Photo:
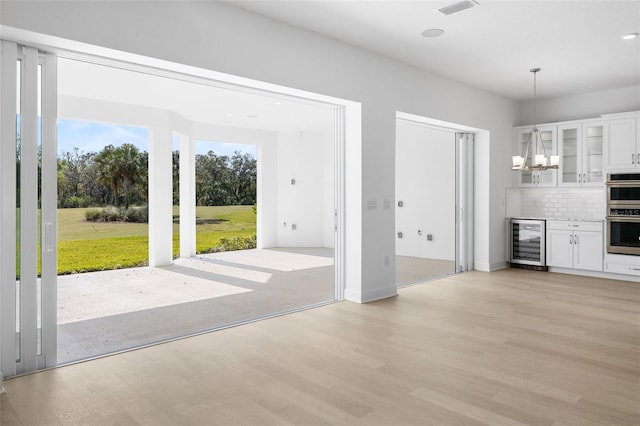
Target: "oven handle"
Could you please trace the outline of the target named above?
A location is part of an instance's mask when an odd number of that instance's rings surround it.
[[[625,181],[619,180],[611,181],[613,180],[607,180],[606,185],[608,187],[625,187],[634,186],[639,187],[640,185],[640,181],[634,180]]]
[[[607,216],[606,219],[609,223],[611,221],[620,222],[635,223],[633,222],[640,223],[640,217],[636,216],[630,217],[620,215],[618,216]]]

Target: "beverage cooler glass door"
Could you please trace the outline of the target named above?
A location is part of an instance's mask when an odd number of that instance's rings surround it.
[[[540,266],[545,266],[545,222],[537,220],[516,220],[511,220],[511,263],[515,263]]]

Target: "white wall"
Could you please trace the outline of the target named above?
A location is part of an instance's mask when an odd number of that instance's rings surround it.
[[[598,117],[602,114],[608,114],[640,110],[640,86],[629,87],[585,93],[576,95],[553,98],[538,99],[537,111],[538,123],[565,121]],[[533,101],[520,103],[519,125],[526,125],[533,124]]]
[[[394,209],[359,209],[352,206],[354,194],[364,207],[369,200],[376,200],[379,206],[395,200],[395,115],[400,111],[488,130],[492,140],[476,145],[476,154],[488,161],[477,164],[483,168],[476,177],[476,189],[488,197],[476,203],[477,229],[487,229],[487,234],[476,235],[477,246],[485,247],[476,263],[478,268],[489,269],[505,261],[504,194],[510,180],[510,152],[511,128],[516,121],[518,110],[515,102],[415,68],[361,49],[251,13],[227,4],[215,2],[23,2],[5,0],[0,5],[0,22],[4,25],[146,56],[263,81],[358,102],[362,105],[361,172],[359,163],[347,164],[347,182],[352,181],[351,170],[359,174],[363,186],[346,195],[348,210],[358,214],[362,222],[350,224],[360,228],[352,233],[359,241],[348,238],[346,251],[357,262],[347,262],[348,298],[363,301],[395,294],[395,226]],[[350,268],[360,268],[360,274],[349,272]],[[351,276],[361,282],[349,282]],[[348,145],[345,151],[353,153]]]
[[[403,238],[396,238],[396,255],[455,261],[455,133],[431,128],[418,124],[398,119],[396,130],[396,232],[402,232]],[[432,241],[427,240],[427,234],[434,236]],[[397,205],[397,201],[402,201],[402,208]]]
[[[326,166],[326,146],[332,143],[322,133],[301,131],[299,132],[278,132],[277,156],[278,160],[277,175],[277,197],[278,201],[277,216],[278,247],[324,247],[326,239],[327,216],[332,217],[333,203],[327,204],[325,194],[333,192],[333,187],[327,187],[327,183],[332,185],[333,179],[325,179]]]

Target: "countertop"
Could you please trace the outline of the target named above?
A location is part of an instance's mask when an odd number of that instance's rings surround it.
[[[568,218],[560,218],[538,217],[525,217],[520,216],[516,217],[509,218],[511,219],[532,220],[558,221],[562,221],[583,222],[602,222],[605,220],[603,219],[596,220],[594,219]]]

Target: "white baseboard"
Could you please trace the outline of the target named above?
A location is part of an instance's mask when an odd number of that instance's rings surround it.
[[[565,268],[553,267],[549,267],[548,270],[550,272],[584,276],[591,277],[616,280],[636,282],[640,282],[640,277],[631,275],[618,274],[606,272],[594,271],[581,270]]]
[[[397,295],[397,286],[393,285],[393,286],[383,288],[364,292],[362,292],[346,289],[344,294],[345,300],[346,300],[358,303],[366,303],[387,298],[392,297]]]
[[[474,270],[482,271],[485,272],[489,272],[507,268],[509,264],[505,261],[501,261],[499,262],[490,263],[486,262],[475,262],[474,265]]]

